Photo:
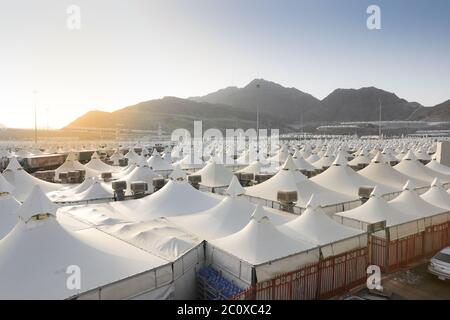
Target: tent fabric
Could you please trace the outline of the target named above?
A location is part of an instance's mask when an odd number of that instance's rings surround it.
[[[442,186],[436,183],[437,184],[433,184],[429,190],[420,196],[422,199],[433,205],[450,211],[450,194],[447,193],[442,187]]]
[[[85,201],[103,199],[111,199],[113,196],[113,191],[110,185],[100,181],[98,178],[93,177],[91,178],[87,178],[80,184],[74,187],[64,189],[47,193],[47,197],[53,202],[70,202]]]
[[[12,191],[12,195],[19,201],[24,201],[31,192],[34,186],[39,185],[45,193],[61,189],[66,186],[65,185],[47,182],[39,179],[29,174],[21,168],[14,170],[4,170],[3,175],[10,184],[14,186],[14,190]]]
[[[121,169],[110,165],[109,165],[105,163],[98,157],[93,156],[89,162],[85,165],[85,167],[91,170],[96,171],[100,173],[107,172],[114,172],[118,170],[120,170]]]
[[[196,237],[183,231],[164,220],[159,219],[146,222],[136,222],[101,226],[100,230],[112,235],[117,238],[162,258],[169,261],[174,261],[202,242]]]
[[[355,197],[358,197],[358,192],[360,187],[369,186],[378,186],[380,191],[384,194],[396,192],[398,189],[389,186],[369,179],[356,172],[347,165],[345,160],[341,158],[337,159],[340,163],[335,162],[330,167],[320,174],[313,177],[310,180],[324,187],[333,190],[339,190],[339,192]]]
[[[27,198],[23,203],[17,212],[17,214],[22,220],[26,222],[30,220],[33,216],[43,214],[50,214],[54,216],[56,215],[57,206],[51,202],[49,198],[45,195],[40,186],[36,185],[30,194]]]
[[[301,207],[305,207],[312,194],[314,194],[322,206],[346,202],[354,200],[358,197],[341,194],[321,186],[310,179],[307,179],[302,173],[297,170],[283,169],[269,179],[257,185],[246,188],[246,196],[261,198],[273,201],[278,201],[277,196],[277,191],[297,191],[298,195],[297,205]]]
[[[441,208],[429,203],[422,198],[416,193],[408,188],[405,187],[405,190],[397,197],[389,202],[390,205],[399,211],[409,214],[415,215],[421,217],[430,217],[442,214],[447,212],[447,209]]]
[[[17,212],[21,205],[14,197],[9,194],[0,194],[0,239],[4,238],[14,227],[18,221],[18,217]]]
[[[429,163],[425,165],[428,168],[432,170],[441,174],[448,175],[450,175],[450,167],[444,165],[440,163],[434,159],[432,159]]]
[[[425,181],[417,180],[403,174],[395,169],[385,162],[384,158],[379,152],[371,162],[368,166],[363,169],[358,171],[358,175],[359,174],[377,183],[381,183],[389,186],[398,190],[402,190],[403,187],[408,180],[411,180],[413,184],[419,187],[424,187],[430,184]]]
[[[332,255],[335,255],[361,247],[359,236],[364,235],[363,231],[345,226],[337,222],[324,213],[318,204],[312,203],[314,201],[314,194],[310,200],[305,211],[300,216],[289,222],[278,227],[279,230],[293,238],[323,246],[347,240],[346,246],[342,246],[341,248],[334,248],[339,250],[333,250]]]
[[[149,167],[156,171],[169,171],[173,170],[173,166],[167,161],[160,156],[155,149],[153,152],[152,156],[147,160],[147,163]]]
[[[130,214],[135,221],[146,221],[161,217],[165,217],[189,214],[202,211],[210,208],[218,203],[220,198],[212,196],[206,193],[200,191],[191,186],[187,181],[179,181],[169,180],[165,186],[156,192],[140,200],[140,206]]]
[[[155,172],[150,168],[146,165],[147,166],[136,166],[132,171],[125,175],[120,178],[121,181],[127,181],[127,188],[126,193],[131,195],[131,184],[134,182],[143,182],[147,183],[149,193],[153,192],[154,189],[153,184],[153,180],[156,178],[162,178],[162,176]]]
[[[85,291],[164,265],[166,261],[113,238],[98,230],[90,228],[75,232],[71,232],[63,228],[55,219],[51,217],[45,220],[24,222],[20,221],[12,231],[0,241],[0,282],[2,286],[0,293],[0,299],[64,299]],[[69,267],[75,265],[81,269],[81,289],[70,290],[67,286],[69,274],[65,272]]]
[[[436,178],[443,182],[450,182],[450,176],[445,175],[441,173],[434,171],[421,163],[415,159],[415,157],[412,152],[408,152],[404,157],[398,164],[394,166],[394,170],[395,169],[405,175],[415,179],[427,182],[428,185]]]
[[[258,205],[253,213],[252,218],[248,224],[243,229],[238,232],[222,238],[211,240],[210,244],[217,248],[249,263],[253,265],[258,265],[316,248],[313,244],[291,238],[280,231],[274,226],[267,216],[267,214],[262,207]]]
[[[256,206],[243,197],[234,197],[228,196],[215,206],[207,210],[194,214],[165,218],[180,228],[198,236],[199,238],[207,240],[215,239],[227,236],[242,230],[250,221],[251,215],[255,210]],[[267,212],[268,216],[275,225],[281,224],[291,220],[291,217],[277,214],[271,212]]]
[[[201,176],[201,180],[200,184],[207,187],[211,188],[228,186],[234,175],[232,171],[224,166],[225,165],[217,163],[214,161],[207,163],[205,167],[194,173]]]

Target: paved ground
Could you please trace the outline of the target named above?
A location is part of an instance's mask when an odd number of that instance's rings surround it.
[[[450,280],[443,281],[432,275],[427,272],[427,262],[425,261],[407,270],[401,270],[383,277],[381,285],[383,286],[384,292],[389,298],[378,297],[370,294],[367,289],[363,288],[353,294],[359,297],[373,299],[414,300],[450,300]]]

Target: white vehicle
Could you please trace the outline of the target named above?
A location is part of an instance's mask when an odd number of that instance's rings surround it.
[[[450,279],[450,246],[449,246],[439,252],[432,258],[431,259],[428,267],[428,271],[433,274],[437,276],[439,279],[444,280]]]

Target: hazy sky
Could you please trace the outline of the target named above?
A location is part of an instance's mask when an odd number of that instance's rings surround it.
[[[16,0],[12,1],[2,0],[0,8],[0,123],[10,127],[30,127],[34,125],[33,102],[33,89],[37,90],[39,127],[62,127],[90,109],[113,110],[138,102],[170,95],[181,97],[205,94],[227,86],[243,86],[255,78],[260,77],[302,90],[322,99],[336,88],[356,88],[373,85],[395,93],[401,97],[428,105],[434,105],[450,98],[450,0],[392,0],[386,1],[344,0],[340,1],[302,0],[74,0]],[[372,3],[381,7],[381,30],[369,30],[366,26],[367,8]],[[67,7],[73,4],[81,8],[81,30],[67,29]]]

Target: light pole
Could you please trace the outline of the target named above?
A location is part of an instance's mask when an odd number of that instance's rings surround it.
[[[257,160],[259,160],[259,90],[257,90],[256,98],[257,102],[257,115],[256,113],[257,118],[256,122],[257,140]],[[259,89],[260,89],[260,83],[256,84],[256,88]]]
[[[37,91],[35,90],[33,91],[34,99],[34,128],[35,126],[34,135],[34,141],[36,146],[37,144]]]
[[[379,99],[379,138],[381,141],[381,117],[382,107],[381,100],[379,97],[378,101]]]

